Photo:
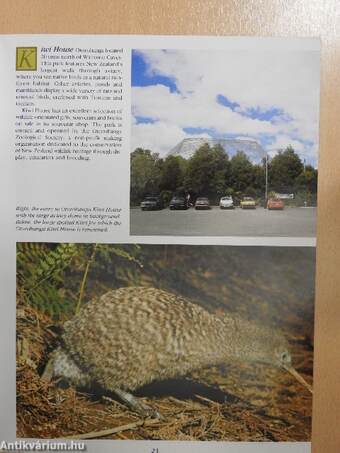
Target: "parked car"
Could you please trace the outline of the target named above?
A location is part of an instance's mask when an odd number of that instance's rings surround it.
[[[285,206],[283,200],[278,198],[270,198],[267,203],[267,209],[270,210],[283,210]]]
[[[158,210],[163,209],[163,205],[161,200],[159,197],[153,196],[149,196],[144,198],[140,205],[141,210]]]
[[[210,202],[208,198],[204,197],[199,197],[198,199],[197,197],[195,204],[195,208],[196,210],[201,209],[211,209]]]
[[[182,197],[174,196],[171,200],[169,206],[170,210],[180,209],[184,209],[185,210],[189,208],[189,206],[186,198]]]
[[[232,209],[234,208],[234,204],[232,196],[225,196],[220,199],[220,204],[219,202],[220,209]]]
[[[251,197],[244,197],[241,202],[240,205],[241,208],[244,209],[256,209],[256,204],[255,200]]]

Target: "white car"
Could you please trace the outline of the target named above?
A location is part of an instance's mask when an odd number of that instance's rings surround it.
[[[232,196],[225,196],[220,199],[220,201],[219,205],[221,209],[232,209],[234,208],[234,204]]]

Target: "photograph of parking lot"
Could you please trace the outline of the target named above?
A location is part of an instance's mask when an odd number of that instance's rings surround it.
[[[149,50],[133,50],[132,55],[132,126],[130,208],[130,235],[198,236],[223,236],[316,237],[317,164],[319,100],[319,53],[315,51],[263,51],[260,46],[257,50],[247,51]]]

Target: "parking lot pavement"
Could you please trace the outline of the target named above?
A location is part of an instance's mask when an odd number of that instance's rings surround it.
[[[138,208],[131,208],[130,213],[130,234],[141,236],[148,235],[181,236],[258,236],[281,237],[314,237],[316,233],[316,208],[286,208],[282,211],[270,211],[259,207],[254,210],[243,210],[239,208],[231,210],[222,210],[215,206],[210,210],[198,211],[192,208],[185,211],[171,211],[167,209],[156,211],[142,211]]]

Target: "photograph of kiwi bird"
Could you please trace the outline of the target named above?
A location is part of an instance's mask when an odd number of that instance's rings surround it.
[[[102,296],[87,303],[77,315],[65,323],[62,344],[52,354],[43,374],[43,379],[62,378],[72,385],[82,387],[97,383],[104,389],[115,394],[132,409],[140,414],[162,418],[162,414],[148,406],[130,393],[151,382],[184,376],[191,372],[208,366],[234,362],[263,363],[270,367],[277,367],[289,372],[312,393],[311,387],[293,367],[288,342],[282,333],[230,313],[219,317],[184,298],[159,289],[148,287],[127,287],[107,292]]]
[[[16,392],[17,437],[42,438],[84,438],[149,440],[250,441],[309,441],[311,436],[312,410],[315,250],[311,247],[279,247],[124,244],[18,243],[17,247]]]

